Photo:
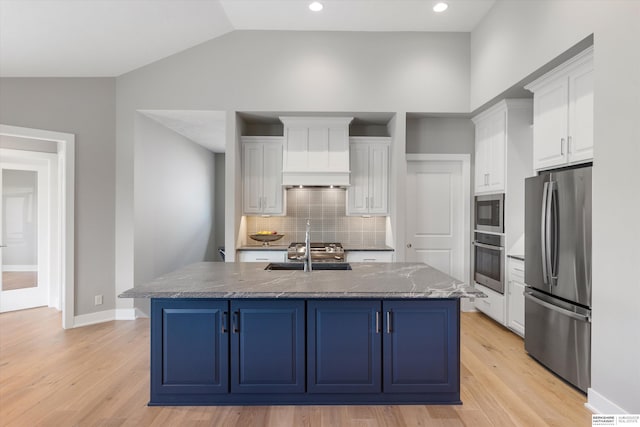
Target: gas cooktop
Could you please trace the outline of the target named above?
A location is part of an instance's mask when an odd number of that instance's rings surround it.
[[[333,243],[312,242],[310,245],[311,262],[344,262],[345,260],[344,250],[341,243]],[[288,261],[302,261],[305,255],[306,248],[304,242],[296,242],[290,244],[288,250]]]

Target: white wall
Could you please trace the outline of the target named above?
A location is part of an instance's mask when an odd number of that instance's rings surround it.
[[[54,131],[75,134],[76,151],[75,246],[75,316],[114,308],[115,303],[114,286],[114,238],[115,222],[114,215],[115,193],[115,78],[0,78],[0,120],[1,124]],[[103,306],[94,306],[94,295],[104,295]]]
[[[640,171],[637,165],[640,154],[640,30],[640,1],[566,1],[502,1],[497,3],[471,37],[471,107],[476,108],[530,74],[590,34],[594,33],[595,89],[595,138],[593,184],[593,260],[592,386],[589,392],[589,403],[594,409],[608,413],[621,412],[640,413],[640,322],[637,306],[639,289],[638,266],[640,262],[640,198],[638,190]]]
[[[225,243],[225,191],[225,153],[215,153],[215,160],[215,222],[214,226],[215,234],[215,248],[224,247]],[[213,258],[217,261],[222,261],[218,254]]]
[[[210,151],[143,115],[138,113],[136,121],[135,172],[134,188],[135,212],[135,284],[142,284],[173,270],[194,262],[214,260],[216,255],[214,226],[215,155]],[[136,306],[146,311],[148,300],[138,302]]]
[[[406,149],[407,153],[450,154],[470,154],[472,159],[472,164],[475,151],[475,129],[472,121],[468,118],[446,117],[424,117],[408,116],[406,134],[407,134]]]

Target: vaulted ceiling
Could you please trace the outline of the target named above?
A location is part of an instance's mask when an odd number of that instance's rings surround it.
[[[76,77],[117,76],[234,30],[359,31],[438,31],[469,32],[479,23],[493,5],[496,0],[447,0],[450,9],[438,15],[431,10],[436,0],[323,0],[324,8],[321,12],[311,12],[308,7],[310,0],[0,0],[0,76],[29,77]]]

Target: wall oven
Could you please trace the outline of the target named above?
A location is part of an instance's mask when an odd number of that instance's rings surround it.
[[[500,233],[504,233],[504,193],[500,193],[498,194],[475,196],[475,230],[489,232]]]
[[[479,232],[475,232],[474,247],[474,279],[477,283],[485,286],[501,294],[504,294],[505,271],[504,242],[504,235],[490,234]]]

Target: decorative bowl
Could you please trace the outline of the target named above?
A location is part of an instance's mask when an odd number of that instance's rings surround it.
[[[281,234],[253,234],[249,236],[252,239],[263,243],[263,246],[269,246],[269,242],[273,242],[281,239],[285,235]]]

